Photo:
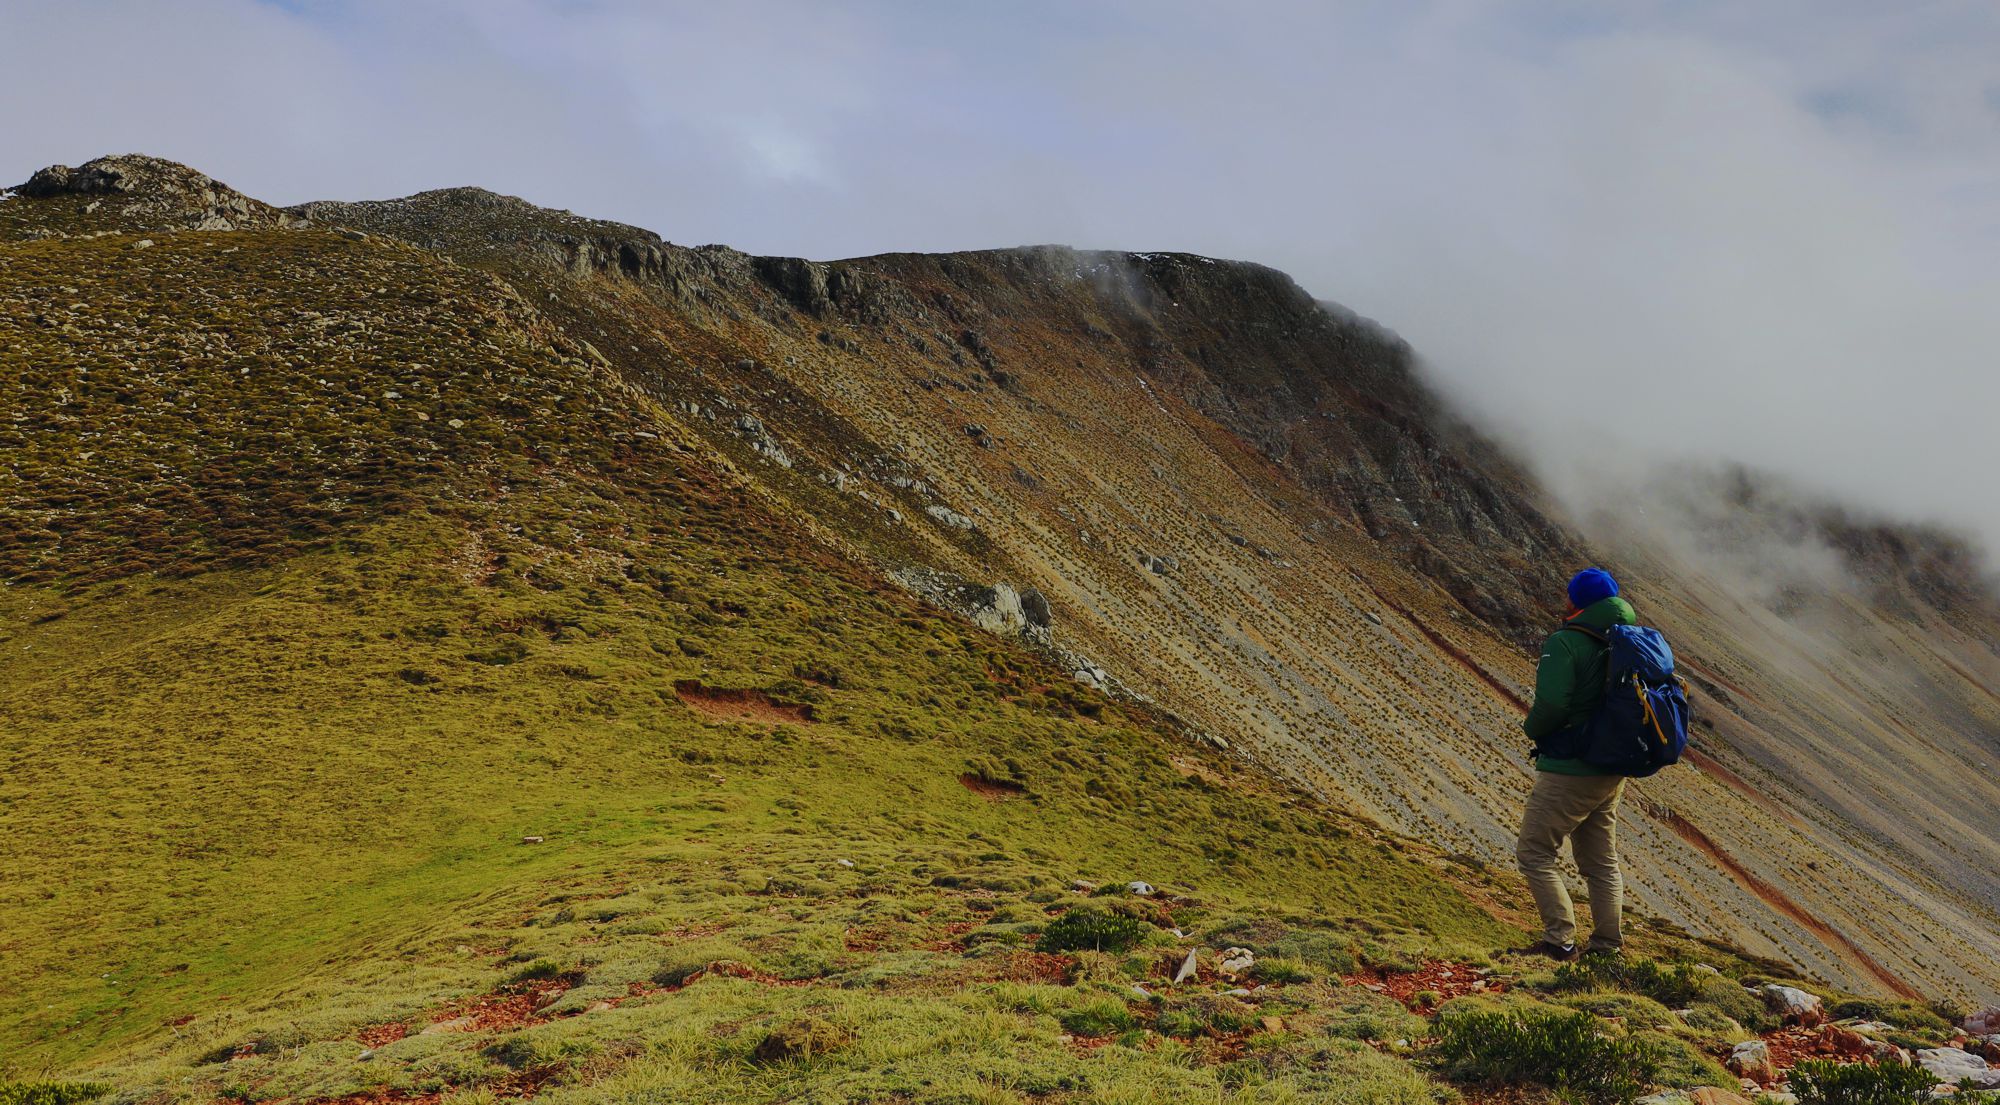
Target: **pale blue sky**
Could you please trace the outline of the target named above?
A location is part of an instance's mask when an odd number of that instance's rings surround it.
[[[1853,0],[1285,3],[1107,0],[1056,3],[557,0],[0,0],[0,63],[14,97],[0,117],[0,179],[20,180],[39,165],[134,149],[182,160],[264,199],[368,198],[468,182],[656,230],[671,240],[821,257],[1048,242],[1130,249],[1181,249],[1260,260],[1400,330],[1430,357],[1437,378],[1559,477],[1587,461],[1559,436],[1591,403],[1614,404],[1641,456],[1729,456],[1837,487],[1885,510],[1951,520],[2000,539],[2000,439],[1987,424],[2000,396],[2000,4]]]

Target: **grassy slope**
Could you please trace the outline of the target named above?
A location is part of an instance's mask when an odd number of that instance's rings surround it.
[[[493,1034],[412,1037],[405,1063],[352,1066],[353,1032],[489,988],[508,971],[494,957],[547,954],[607,993],[650,976],[700,933],[757,970],[812,979],[907,963],[930,1006],[897,997],[849,1018],[899,1017],[898,1046],[945,1055],[952,1036],[905,1031],[925,1018],[1015,1017],[977,1040],[995,1059],[1045,1049],[1046,1022],[956,983],[1020,970],[974,966],[956,950],[881,952],[936,940],[996,901],[1038,913],[1072,877],[1185,886],[1189,926],[1239,910],[1321,927],[1340,953],[1423,946],[1464,951],[1512,938],[1415,854],[1287,796],[1238,780],[1144,716],[1073,690],[1033,660],[870,581],[788,531],[677,444],[675,431],[539,330],[534,316],[481,278],[408,250],[314,234],[181,234],[140,251],[129,236],[5,247],[0,340],[27,370],[9,376],[4,590],[0,602],[0,726],[10,733],[0,803],[22,832],[0,877],[0,933],[11,969],[0,1024],[17,1074],[49,1064],[199,1096],[248,1080],[263,1093],[331,1093],[377,1083],[471,1084],[597,1054],[668,1064],[700,1024],[680,1002],[739,1027],[803,1000],[789,988],[719,980],[617,1010],[649,1026],[553,1056],[492,1051]],[[683,705],[672,687],[682,677],[812,705],[819,721],[775,726],[714,720]],[[551,897],[625,895],[653,920],[617,935],[556,924]],[[993,804],[959,784],[968,770],[1025,783],[1025,796]],[[884,937],[849,948],[848,927],[875,921]],[[267,1053],[223,1063],[232,1045],[261,1040]]]

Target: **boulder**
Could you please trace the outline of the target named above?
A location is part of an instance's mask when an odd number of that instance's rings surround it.
[[[1724,1065],[1731,1073],[1762,1086],[1770,1086],[1779,1081],[1779,1073],[1768,1045],[1761,1039],[1735,1044]]]
[[[975,595],[970,619],[981,628],[999,635],[1018,634],[1028,623],[1019,594],[1007,584],[994,584]]]
[[[1173,983],[1179,984],[1197,975],[1198,967],[1198,954],[1196,949],[1190,949],[1187,955],[1173,976]]]
[[[1752,1105],[1749,1101],[1741,1095],[1725,1089],[1705,1086],[1695,1088],[1687,1093],[1694,1105]]]
[[[1982,1010],[1965,1018],[1962,1027],[1967,1033],[1977,1036],[1984,1036],[2000,1034],[2000,1006]]]
[[[1803,990],[1777,984],[1768,984],[1762,988],[1761,994],[1768,1008],[1781,1016],[1785,1023],[1809,1027],[1814,1027],[1826,1022],[1827,1018],[1823,1003],[1819,997]]]
[[[1993,1068],[1982,1058],[1958,1048],[1935,1048],[1919,1050],[1916,1054],[1917,1064],[1932,1074],[1942,1084],[1956,1085],[1967,1080],[1976,1088],[1985,1089],[2000,1088],[2000,1071]]]
[[[1038,628],[1046,629],[1052,627],[1052,611],[1049,601],[1043,593],[1036,589],[1030,589],[1020,594],[1020,606],[1028,624]]]

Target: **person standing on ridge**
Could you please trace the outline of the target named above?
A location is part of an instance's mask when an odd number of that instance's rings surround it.
[[[1614,625],[1635,625],[1635,613],[1610,574],[1595,567],[1578,572],[1568,583],[1569,610],[1561,628],[1547,639],[1539,660],[1534,701],[1522,727],[1534,745],[1537,780],[1527,801],[1517,845],[1517,860],[1531,890],[1544,926],[1542,939],[1530,951],[1564,961],[1576,958],[1576,923],[1572,901],[1558,866],[1561,847],[1566,839],[1588,887],[1593,924],[1588,952],[1617,954],[1621,948],[1622,879],[1616,847],[1616,819],[1626,777],[1591,766],[1567,752],[1571,735],[1588,721],[1604,697],[1609,656],[1603,633]]]

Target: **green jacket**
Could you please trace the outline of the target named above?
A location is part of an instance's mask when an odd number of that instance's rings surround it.
[[[1602,700],[1607,661],[1607,649],[1582,633],[1559,631],[1548,637],[1539,660],[1534,703],[1522,725],[1527,738],[1538,745],[1548,736],[1586,721]],[[1569,621],[1602,631],[1614,625],[1635,625],[1635,611],[1625,599],[1616,596],[1594,603]],[[1607,773],[1576,760],[1542,756],[1535,759],[1538,771],[1570,775],[1602,775]]]

